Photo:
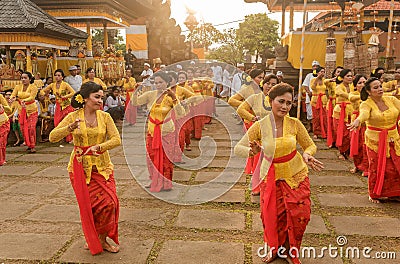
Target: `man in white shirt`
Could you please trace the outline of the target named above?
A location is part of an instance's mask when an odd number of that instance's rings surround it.
[[[312,109],[311,104],[312,90],[310,86],[311,79],[312,79],[315,77],[313,73],[320,65],[321,64],[317,61],[315,59],[312,63],[312,70],[314,71],[308,74],[307,74],[304,80],[302,86],[304,90],[305,88],[306,95],[305,102],[306,106],[307,118],[307,126],[308,126],[307,130],[311,130],[312,123],[311,121],[313,117]]]
[[[74,90],[76,92],[80,90],[82,83],[82,77],[79,75],[77,75],[77,67],[75,66],[70,66],[69,68],[70,76],[65,77],[64,81],[68,83]]]
[[[232,77],[230,72],[229,71],[229,70],[231,66],[227,64],[224,69],[222,79],[223,89],[221,93],[220,94],[221,97],[227,97],[229,94],[229,89],[232,85]]]
[[[211,68],[213,71],[213,81],[215,84],[215,88],[214,86],[215,93],[217,97],[219,96],[222,89],[222,84],[223,78],[222,80],[223,72],[222,67],[219,65],[218,65],[217,61],[214,61],[213,65]]]
[[[237,93],[240,89],[243,84],[242,75],[244,71],[245,67],[244,63],[238,63],[236,72],[233,77],[231,88],[231,92],[230,96],[231,96]]]
[[[150,64],[148,63],[144,63],[144,69],[140,76],[142,77],[142,84],[143,88],[142,91],[145,92],[151,90],[152,84],[151,86],[150,78],[153,74],[153,70],[150,68]]]

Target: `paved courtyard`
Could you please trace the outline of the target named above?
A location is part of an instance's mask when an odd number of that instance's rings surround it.
[[[121,208],[119,225],[121,250],[118,254],[105,253],[92,257],[88,251],[83,249],[84,241],[81,229],[78,209],[66,168],[72,146],[61,148],[56,144],[42,144],[37,147],[37,154],[25,154],[23,147],[8,147],[7,152],[7,164],[0,168],[0,263],[187,263],[213,263],[261,263],[256,253],[262,245],[262,227],[259,211],[259,198],[251,196],[249,188],[250,177],[242,173],[244,160],[232,157],[232,148],[240,137],[242,131],[227,108],[218,106],[218,113],[225,127],[215,119],[203,133],[214,140],[193,141],[193,151],[184,153],[190,158],[174,171],[174,191],[160,193],[157,198],[148,193],[138,182],[145,184],[147,179],[145,162],[142,120],[134,127],[123,126],[123,137],[124,145],[111,151]],[[351,161],[338,161],[335,150],[328,150],[323,142],[317,141],[319,149],[317,156],[326,166],[321,173],[310,172],[312,190],[312,216],[303,241],[303,246],[316,248],[319,255],[321,247],[340,247],[345,254],[332,259],[326,251],[323,258],[303,258],[303,263],[345,264],[400,263],[400,203],[390,202],[374,204],[368,202],[367,179],[358,174],[350,174]],[[397,259],[388,260],[359,258],[346,258],[345,253],[347,247],[372,248],[371,257],[376,253],[397,252]],[[220,197],[220,190],[230,189]],[[286,260],[277,260],[272,263],[286,263]],[[212,199],[205,203],[198,203],[208,199]],[[347,244],[340,244],[344,238]],[[336,239],[341,236],[339,243]]]

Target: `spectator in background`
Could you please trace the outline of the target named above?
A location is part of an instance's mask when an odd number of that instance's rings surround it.
[[[242,78],[242,75],[244,71],[245,67],[244,68],[244,63],[238,63],[237,66],[237,71],[234,75],[232,81],[231,89],[231,93],[230,96],[231,96],[237,93],[240,89],[244,82]]]
[[[284,82],[283,72],[281,71],[277,71],[276,75],[278,78],[278,83],[280,83]]]
[[[142,87],[143,85],[142,91],[144,92],[152,90],[151,88],[152,86],[150,80],[150,78],[153,74],[153,70],[150,68],[150,64],[148,63],[144,63],[144,69],[141,74],[140,76],[142,77]]]
[[[70,66],[69,69],[70,75],[66,77],[65,77],[64,81],[68,83],[73,89],[75,92],[79,91],[82,84],[82,76],[81,76],[77,74],[78,70],[78,68],[74,65],[75,66]]]
[[[120,92],[120,88],[116,86],[115,85],[112,89],[111,93],[108,97],[105,103],[104,110],[105,111],[109,113],[114,121],[115,122],[119,120],[122,120],[124,113],[124,109],[125,109],[124,105],[124,101],[125,101],[121,96]]]

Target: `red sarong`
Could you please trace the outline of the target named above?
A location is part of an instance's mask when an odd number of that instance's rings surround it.
[[[354,164],[356,168],[364,172],[364,175],[368,174],[368,160],[365,142],[365,138],[364,137],[366,129],[365,125],[362,125],[358,130],[357,128],[357,133],[353,133],[352,132],[351,137],[350,156],[353,157]],[[356,131],[351,131],[354,132]]]
[[[1,125],[0,128],[0,166],[1,166],[5,163],[6,159],[6,148],[8,137],[8,136],[10,129],[10,120],[8,120],[8,121]],[[3,111],[0,115],[4,113],[4,109]]]
[[[150,192],[159,192],[162,190],[168,190],[172,188],[172,184],[173,164],[168,158],[164,151],[161,135],[161,125],[169,120],[160,121],[156,119],[157,120],[152,119],[149,115],[149,121],[155,125],[153,134],[153,138],[149,133],[147,136],[146,141],[146,145],[147,153],[148,157],[147,162],[151,180]]]
[[[326,132],[326,121],[327,123],[326,114],[326,110],[322,102],[322,96],[324,96],[325,95],[321,93],[319,94],[313,94],[313,96],[318,96],[317,102],[315,108],[313,105],[312,109],[313,115],[313,121],[312,119],[313,125],[313,131],[314,135],[318,135],[322,137],[322,138],[326,138],[327,137]]]
[[[389,143],[389,149],[390,157],[386,157],[386,155],[381,155],[367,147],[367,151],[369,163],[368,178],[368,184],[369,196],[374,199],[385,197],[391,197],[400,196],[400,157],[396,155],[394,147],[394,143]],[[385,167],[382,168],[383,171],[382,175],[379,167],[380,163],[379,162],[383,157],[384,159]]]
[[[133,125],[136,123],[137,115],[137,107],[132,105],[130,102],[130,92],[132,92],[135,90],[127,90],[126,97],[125,109],[125,113],[124,117],[126,122]]]
[[[310,208],[311,204],[310,197],[310,186],[308,178],[299,184],[299,188],[291,189],[289,185],[284,181],[279,180],[275,181],[275,171],[274,164],[286,162],[290,160],[297,154],[296,150],[288,155],[274,159],[267,175],[267,182],[263,181],[261,184],[261,194],[260,198],[261,214],[264,230],[264,240],[271,248],[273,253],[276,253],[279,247],[284,244],[288,237],[290,247],[299,249],[301,244],[302,238],[310,218]]]
[[[27,115],[26,108],[22,107],[21,113],[20,113],[19,117],[19,121],[24,139],[26,146],[31,149],[35,148],[36,142],[36,126],[38,118],[38,112],[33,113],[28,117]],[[35,103],[35,101],[31,101],[29,102],[25,102],[25,105],[29,105]]]
[[[56,128],[58,124],[70,113],[74,111],[74,108],[70,105],[66,107],[63,109],[61,109],[61,105],[57,101],[55,105],[54,120],[54,125]],[[72,140],[72,134],[69,134],[66,138],[66,142],[71,142]]]
[[[388,131],[396,129],[397,127],[395,124],[393,127],[386,129],[378,128],[370,126],[368,126],[368,129],[375,131],[379,131],[378,156],[376,182],[375,186],[373,190],[373,193],[377,195],[381,195],[385,177],[387,158],[386,159],[387,149],[387,141]],[[400,169],[398,172],[398,176],[400,177],[400,173],[399,175]]]
[[[73,162],[73,173],[70,173],[70,179],[78,202],[83,232],[90,251],[92,255],[101,253],[103,250],[99,237],[100,234],[106,234],[117,244],[119,244],[118,235],[119,202],[116,193],[116,188],[113,174],[112,173],[107,181],[102,175],[97,172],[96,168],[92,168],[91,180],[89,184],[86,184],[86,176],[84,172],[82,160],[82,155],[90,147],[79,147],[75,146],[75,154]],[[92,155],[92,153],[88,153],[87,155]]]
[[[340,117],[337,124],[337,131],[336,146],[338,147],[342,146],[343,142],[343,138],[347,135],[345,135],[348,130],[345,124],[346,110],[346,106],[351,103],[347,102],[343,102],[339,104],[341,109],[340,113]]]
[[[257,160],[256,162],[255,157],[248,157],[246,161],[245,173],[248,174],[252,174],[257,166]],[[249,123],[243,122],[244,126],[244,130],[247,131],[253,124],[253,122],[247,122]]]
[[[342,142],[340,146],[338,144],[336,140],[336,145],[338,149],[341,154],[347,154],[348,151],[349,153],[350,147],[350,133],[346,126],[343,126],[341,132],[342,130]],[[338,136],[340,127],[339,124],[340,123],[339,119],[334,118],[333,120],[334,130],[335,128]]]
[[[330,147],[332,146],[333,142],[336,142],[336,134],[334,137],[333,119],[332,114],[333,116],[333,100],[335,99],[330,97],[328,103],[327,122],[327,146]]]

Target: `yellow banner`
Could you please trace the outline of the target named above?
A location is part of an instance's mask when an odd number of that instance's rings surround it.
[[[148,50],[147,34],[127,34],[126,37],[126,45],[127,49],[131,48],[134,51]]]
[[[325,66],[326,44],[327,32],[306,32],[304,42],[304,54],[303,69],[312,69],[312,61],[316,60],[322,65],[320,66]],[[295,68],[298,69],[300,68],[301,36],[301,32],[291,33],[285,36],[282,40],[283,45],[288,45],[288,57],[287,61]],[[344,55],[343,48],[344,44],[345,32],[335,32],[336,46],[336,65],[343,66],[343,61]],[[372,34],[366,33],[362,35],[362,39],[364,43],[368,43],[368,40]]]

